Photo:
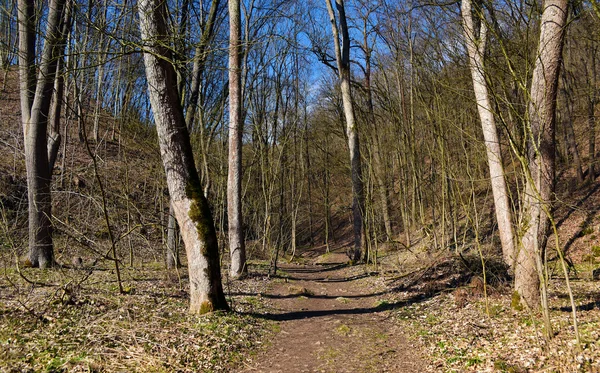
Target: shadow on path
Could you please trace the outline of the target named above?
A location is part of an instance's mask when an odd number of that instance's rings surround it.
[[[380,306],[366,308],[362,307],[345,309],[309,310],[305,311],[296,311],[280,313],[240,313],[244,315],[249,315],[253,317],[275,321],[285,321],[306,319],[337,315],[356,315],[377,313],[391,310],[422,302],[437,294],[432,294],[428,296],[419,295],[400,302],[388,303],[381,304]]]

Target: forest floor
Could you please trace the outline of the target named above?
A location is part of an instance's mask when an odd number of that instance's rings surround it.
[[[381,277],[371,276],[364,266],[352,267],[346,266],[346,254],[332,253],[326,255],[327,263],[311,264],[287,264],[280,267],[281,278],[276,279],[262,297],[268,305],[268,312],[257,315],[277,322],[280,331],[260,353],[245,366],[244,373],[258,372],[279,373],[330,372],[421,372],[425,370],[422,352],[405,334],[399,324],[393,320],[390,305],[386,298],[387,291]]]
[[[161,264],[153,262],[137,263],[136,268],[122,267],[125,294],[120,294],[109,262],[77,269],[67,267],[43,271],[22,267],[20,275],[5,257],[0,282],[0,372],[292,372],[596,372],[600,372],[600,299],[597,282],[581,277],[573,279],[572,285],[576,302],[581,345],[577,345],[564,281],[555,273],[549,287],[550,314],[553,330],[548,339],[540,313],[512,310],[510,286],[494,271],[492,259],[486,259],[487,287],[483,289],[477,255],[458,256],[448,252],[436,256],[396,249],[380,252],[378,265],[348,265],[341,246],[338,252],[328,253],[308,252],[293,261],[282,260],[277,276],[269,276],[267,261],[251,261],[249,278],[239,281],[223,280],[228,300],[234,312],[198,316],[188,314],[187,271],[167,272]]]

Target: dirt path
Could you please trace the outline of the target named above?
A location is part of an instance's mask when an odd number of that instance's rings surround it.
[[[276,280],[268,293],[261,296],[268,298],[272,311],[263,317],[275,319],[280,328],[279,332],[264,350],[258,352],[257,356],[246,366],[243,372],[292,373],[297,372],[358,372],[423,372],[425,366],[420,353],[403,334],[400,328],[391,317],[383,285],[377,277],[366,275],[364,267],[351,267],[341,264],[322,265],[287,265],[280,268],[289,278]]]

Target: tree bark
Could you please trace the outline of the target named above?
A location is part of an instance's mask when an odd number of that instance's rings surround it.
[[[350,77],[350,42],[344,4],[344,0],[335,0],[336,6],[339,17],[339,31],[335,14],[330,0],[326,0],[332,31],[339,78],[343,104],[344,114],[346,122],[346,131],[350,156],[351,174],[353,197],[353,202],[352,206],[353,214],[354,248],[349,258],[354,261],[359,261],[361,257],[363,234],[364,194],[360,149],[359,135],[354,113],[351,90]],[[339,33],[341,30],[341,47]]]
[[[167,9],[166,3],[155,0],[142,0],[138,3],[141,35],[144,46],[144,60],[148,85],[148,90],[158,134],[160,150],[174,213],[180,228],[188,259],[188,268],[190,283],[190,312],[202,314],[216,310],[229,310],[222,288],[217,237],[211,212],[201,187],[199,178],[195,165],[190,140],[177,90],[177,77],[173,66],[170,62],[172,57],[168,44],[168,34],[166,26]]]
[[[462,13],[465,42],[469,57],[470,66],[477,106],[483,132],[493,195],[495,211],[504,260],[511,270],[514,268],[515,255],[514,232],[513,227],[512,210],[510,206],[504,173],[500,144],[498,138],[497,129],[485,79],[484,62],[484,57],[487,38],[487,27],[485,22],[482,18],[481,9],[473,10],[471,0],[462,0]],[[479,26],[477,31],[473,17],[474,13],[478,18]]]
[[[528,153],[528,176],[523,203],[526,228],[517,257],[515,268],[515,290],[526,305],[536,310],[540,303],[540,281],[542,266],[542,255],[547,239],[555,182],[555,118],[557,89],[563,42],[564,30],[567,18],[568,0],[545,0],[541,21],[540,36],[536,62],[533,73],[530,91],[530,101],[528,105],[529,136]]]
[[[229,117],[230,121],[229,132],[229,164],[227,189],[228,223],[229,241],[231,262],[230,275],[234,278],[242,277],[247,274],[246,255],[243,231],[243,224],[241,194],[242,162],[242,137],[243,133],[242,112],[241,57],[241,16],[239,0],[229,0],[230,41],[229,46]]]

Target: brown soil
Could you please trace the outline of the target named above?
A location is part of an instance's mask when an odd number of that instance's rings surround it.
[[[345,255],[338,253],[328,255],[327,264],[287,265],[280,267],[286,277],[275,280],[269,290],[262,297],[268,299],[269,311],[258,316],[277,321],[280,331],[266,347],[262,349],[252,361],[242,368],[244,373],[261,372],[422,372],[425,366],[419,348],[411,342],[391,316],[384,283],[379,277],[368,275],[364,266],[350,267],[343,263]]]

